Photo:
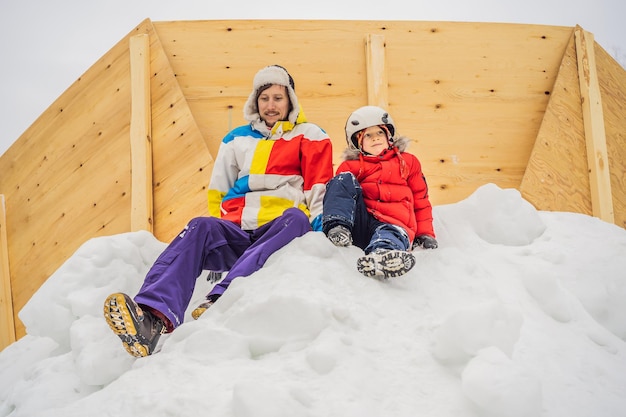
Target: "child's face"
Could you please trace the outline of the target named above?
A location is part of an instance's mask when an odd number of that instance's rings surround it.
[[[388,148],[388,139],[385,131],[380,127],[376,126],[365,128],[362,141],[362,150],[367,153],[374,155],[378,155],[384,150]]]

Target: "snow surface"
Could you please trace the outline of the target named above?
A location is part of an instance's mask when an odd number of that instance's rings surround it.
[[[552,416],[557,417],[626,416],[626,230],[586,215],[537,211],[513,189],[501,189],[490,183],[459,203],[434,207],[435,225],[440,248],[416,252],[417,266],[405,276],[383,282],[362,276],[354,269],[360,248],[336,248],[320,233],[308,233],[272,256],[264,268],[249,277],[237,279],[218,303],[195,322],[189,313],[211,288],[201,275],[185,323],[159,343],[159,353],[139,360],[128,355],[102,318],[102,303],[109,293],[122,291],[135,295],[152,263],[166,245],[144,231],[88,240],[35,294],[19,314],[29,334],[0,352],[0,416],[114,416],[357,417],[474,416],[515,417]]]

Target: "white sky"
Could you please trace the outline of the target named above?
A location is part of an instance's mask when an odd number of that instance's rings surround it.
[[[255,2],[248,0],[230,0],[214,3],[207,0],[109,0],[102,2],[79,0],[0,0],[0,98],[0,120],[2,127],[0,134],[0,154],[4,152],[72,83],[143,19],[148,18],[154,21],[232,19],[341,19],[376,20],[466,21],[541,24],[563,26],[574,26],[578,24],[594,34],[596,40],[613,56],[626,66],[626,3],[622,0],[529,0],[512,2],[505,0],[453,0],[427,1],[385,0],[381,1],[363,0],[321,0],[301,3],[270,0]]]

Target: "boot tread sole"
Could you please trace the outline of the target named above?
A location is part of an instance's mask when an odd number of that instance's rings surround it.
[[[121,339],[123,346],[128,353],[136,357],[144,357],[149,355],[148,347],[141,343],[138,338],[136,329],[127,303],[124,295],[119,292],[108,297],[104,304],[104,314],[106,322],[116,335]]]
[[[357,268],[359,272],[368,277],[379,277],[385,279],[400,276],[406,274],[415,264],[415,258],[410,252],[400,251],[391,251],[381,256],[380,260],[376,261],[373,256],[367,255],[362,257],[357,260]],[[377,262],[379,267],[377,269]]]

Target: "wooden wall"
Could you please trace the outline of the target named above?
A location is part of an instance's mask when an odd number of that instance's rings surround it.
[[[482,23],[347,21],[198,21],[152,22],[147,18],[74,82],[0,158],[0,193],[6,198],[0,214],[1,293],[0,348],[26,333],[16,314],[45,280],[88,238],[146,228],[162,241],[168,242],[192,216],[206,215],[206,189],[219,143],[226,131],[243,123],[242,110],[257,69],[270,64],[283,64],[295,79],[296,91],[309,120],[322,126],[332,138],[336,164],[345,145],[343,129],[348,113],[365,104],[387,106],[401,134],[412,138],[411,150],[421,159],[435,206],[459,201],[487,182],[506,188],[517,188],[539,209],[593,213],[592,191],[585,145],[587,136],[581,103],[575,31],[582,28]],[[626,115],[626,72],[598,45],[592,42],[601,98],[616,224],[626,226],[624,150]]]
[[[583,36],[582,29],[578,28],[570,39],[559,69],[559,73],[520,187],[523,197],[542,210],[574,212],[597,216],[626,229],[626,71],[605,52],[597,43],[591,49],[596,64],[591,67],[597,71],[597,85],[599,98],[592,101],[600,106],[590,121],[591,115],[585,120],[585,108],[592,100],[580,91],[585,82],[581,77],[575,35]],[[594,124],[601,129],[596,138],[589,131]],[[602,142],[598,148],[591,143],[594,139]],[[600,189],[603,181],[607,183],[608,191]],[[596,201],[601,195],[602,200],[594,202],[594,190]]]

